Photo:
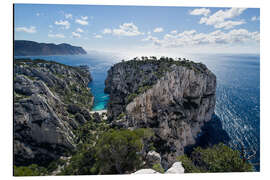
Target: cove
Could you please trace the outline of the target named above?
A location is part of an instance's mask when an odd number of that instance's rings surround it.
[[[106,106],[109,99],[109,95],[105,93],[104,92],[105,85],[105,81],[107,74],[107,72],[99,72],[93,71],[91,72],[92,78],[92,82],[90,82],[88,86],[91,90],[92,93],[94,97],[94,104],[92,109],[93,111],[97,111],[106,109]]]
[[[88,86],[91,90],[92,93],[94,97],[94,104],[92,108],[93,111],[103,110],[106,109],[107,102],[109,101],[109,95],[104,93],[105,83],[106,78],[107,76],[107,72],[112,65],[117,62],[120,58],[109,56],[105,54],[102,55],[93,53],[95,54],[79,55],[62,55],[40,56],[15,56],[15,58],[28,58],[33,60],[36,59],[42,59],[50,61],[55,61],[63,64],[72,66],[87,65],[89,68],[91,75],[92,79],[92,83],[91,81]]]

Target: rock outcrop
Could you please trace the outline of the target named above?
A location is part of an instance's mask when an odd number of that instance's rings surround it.
[[[176,162],[164,173],[167,174],[183,174],[185,170],[184,167],[183,167],[181,162]],[[162,174],[152,169],[141,169],[137,171],[131,174]]]
[[[93,103],[93,98],[87,85],[91,80],[91,76],[89,71],[82,67],[74,67],[63,65],[58,63],[39,60],[15,60],[14,65],[14,161],[15,165],[27,165],[33,163],[41,164],[57,158],[67,150],[70,150],[76,147],[76,138],[74,131],[81,125],[92,118],[89,111]]]
[[[204,64],[183,60],[175,60],[168,58],[162,58],[158,60],[155,59],[141,60],[136,59],[114,65],[108,72],[105,91],[110,94],[110,100],[107,107],[108,113],[108,120],[114,125],[126,128],[151,128],[155,131],[156,139],[153,144],[162,158],[162,166],[166,169],[174,163],[177,156],[182,155],[186,146],[193,144],[204,123],[210,120],[214,112],[215,104],[216,77]]]
[[[85,50],[81,47],[72,46],[72,45],[64,43],[56,45],[57,44],[49,43],[40,43],[32,41],[22,40],[15,40],[14,43],[14,52],[15,56],[25,56],[44,55],[70,55],[83,54],[87,54]]]
[[[135,174],[160,174],[160,173],[152,169],[142,169],[140,170],[139,170],[131,174],[137,175]]]
[[[181,162],[175,162],[172,166],[172,167],[168,169],[165,173],[166,174],[180,174],[184,173],[185,170],[184,167],[183,167]]]
[[[160,154],[154,151],[149,151],[146,156],[146,161],[148,166],[151,167],[155,164],[160,164],[161,162],[161,158]]]

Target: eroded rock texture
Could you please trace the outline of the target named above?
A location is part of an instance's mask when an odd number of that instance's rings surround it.
[[[90,72],[84,67],[72,67],[52,62],[40,60],[35,61],[27,60],[15,60],[14,67],[14,159],[15,165],[27,165],[33,163],[41,164],[57,158],[67,150],[75,148],[77,139],[74,132],[79,126],[90,119],[90,115],[89,111],[93,103],[93,98],[87,86],[91,79]]]
[[[108,72],[108,77],[106,81],[106,90],[110,95],[110,100],[108,106],[108,119],[115,125],[126,128],[151,128],[154,130],[156,137],[154,144],[157,152],[161,154],[163,167],[167,168],[171,166],[178,156],[184,154],[184,147],[193,144],[204,123],[210,120],[214,112],[215,105],[216,77],[206,66],[200,63],[195,63],[188,61],[175,61],[171,59],[165,59],[161,60],[145,60],[147,61],[133,60],[119,63],[113,66]]]

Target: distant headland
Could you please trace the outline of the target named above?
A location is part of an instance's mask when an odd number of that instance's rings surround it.
[[[83,54],[87,54],[87,53],[82,47],[74,46],[64,43],[56,45],[57,44],[49,43],[39,43],[34,41],[22,40],[15,40],[14,43],[14,55],[17,56],[26,56],[45,55],[72,55]]]

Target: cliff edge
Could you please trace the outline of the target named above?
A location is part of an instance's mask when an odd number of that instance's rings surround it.
[[[82,124],[90,120],[90,110],[93,104],[94,99],[88,87],[88,83],[92,80],[90,73],[86,67],[73,67],[49,61],[20,59],[14,61],[14,165],[28,165],[32,163],[43,164],[57,158],[68,150],[75,149],[77,138],[73,132]]]
[[[195,139],[201,131],[201,127],[210,120],[214,112],[216,96],[215,97],[216,87],[216,77],[203,63],[196,63],[187,60],[167,58],[163,57],[159,59],[153,57],[149,58],[143,56],[142,60],[137,58],[116,64],[108,71],[108,75],[105,83],[106,85],[105,92],[110,93],[110,100],[107,107],[108,111],[108,119],[112,125],[125,128],[150,128],[154,130],[155,134],[154,146],[161,155],[162,159],[162,164],[165,169],[169,167],[176,161],[176,157],[184,154],[184,148],[195,143]]]

